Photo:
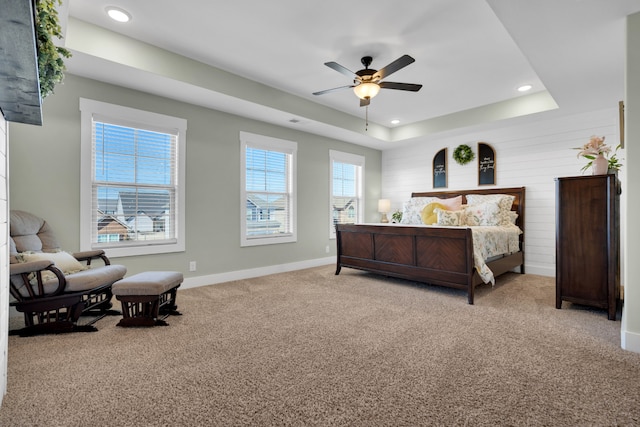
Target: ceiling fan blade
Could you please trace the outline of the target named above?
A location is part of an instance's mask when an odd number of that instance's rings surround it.
[[[417,92],[421,89],[422,85],[420,84],[399,83],[395,82],[381,82],[379,84],[380,88],[400,90]]]
[[[313,95],[321,95],[329,93],[346,89],[352,88],[355,86],[353,85],[350,85],[346,86],[338,87],[321,91],[315,92],[314,91]]]
[[[359,79],[359,76],[350,70],[343,66],[335,62],[331,61],[332,62],[326,62],[325,65],[353,79]]]
[[[376,72],[373,78],[379,80],[381,80],[395,72],[401,69],[414,62],[415,62],[415,59],[408,55],[403,55],[403,56],[394,61]]]
[[[366,98],[364,99],[360,99],[360,107],[366,106],[370,105],[370,98]]]

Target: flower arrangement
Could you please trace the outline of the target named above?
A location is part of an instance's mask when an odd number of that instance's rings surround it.
[[[577,157],[584,157],[590,161],[582,167],[581,171],[583,172],[591,168],[595,159],[601,155],[607,159],[609,170],[617,170],[622,166],[617,157],[617,152],[621,145],[617,146],[613,154],[609,155],[612,151],[611,147],[606,144],[604,136],[591,136],[590,140],[581,147],[575,149],[580,150]]]

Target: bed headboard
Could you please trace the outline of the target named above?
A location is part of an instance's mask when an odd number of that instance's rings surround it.
[[[497,188],[493,187],[490,188],[466,190],[444,191],[418,192],[412,193],[412,197],[427,197],[450,198],[462,195],[462,203],[466,205],[466,194],[479,194],[483,195],[494,194],[502,194],[513,195],[515,198],[512,205],[512,211],[515,211],[518,215],[516,223],[524,232],[525,208],[525,187],[503,188]],[[521,234],[521,239],[524,237]]]

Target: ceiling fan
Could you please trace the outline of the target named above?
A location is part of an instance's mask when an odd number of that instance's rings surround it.
[[[417,84],[390,82],[383,81],[384,78],[414,62],[416,60],[408,55],[404,55],[379,70],[369,68],[373,59],[371,56],[365,56],[360,59],[365,68],[354,73],[345,67],[335,62],[326,62],[325,65],[333,69],[354,79],[354,84],[316,92],[312,95],[320,95],[349,88],[353,88],[354,92],[360,99],[360,106],[369,106],[371,98],[377,95],[380,89],[389,89],[411,91],[416,92],[420,90],[423,85]]]

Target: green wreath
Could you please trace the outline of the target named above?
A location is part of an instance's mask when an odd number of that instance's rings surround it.
[[[454,150],[453,155],[454,160],[460,165],[464,165],[468,163],[474,159],[475,155],[472,150],[470,146],[463,144],[461,144]]]

